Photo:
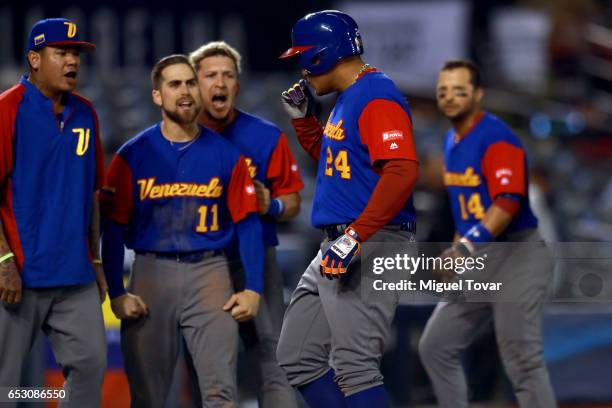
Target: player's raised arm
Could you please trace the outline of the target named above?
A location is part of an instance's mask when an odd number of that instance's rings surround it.
[[[309,156],[315,160],[319,160],[323,134],[323,128],[321,124],[312,112],[314,100],[312,95],[305,80],[301,80],[285,91],[281,95],[282,106],[291,118],[293,126],[296,132],[299,142]]]

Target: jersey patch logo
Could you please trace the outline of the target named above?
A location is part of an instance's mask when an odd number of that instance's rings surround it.
[[[387,131],[383,133],[383,142],[386,142],[396,140],[402,140],[404,139],[403,132],[399,130],[390,130],[392,131]]]
[[[249,185],[245,187],[245,190],[248,195],[251,195],[255,193],[255,187],[253,185]]]
[[[223,191],[223,186],[220,182],[219,177],[213,177],[208,184],[188,183],[175,183],[155,184],[156,178],[150,178],[137,180],[140,190],[140,200],[179,197],[217,198],[221,196]]]
[[[474,187],[478,186],[482,183],[479,175],[475,173],[473,167],[470,166],[466,168],[464,173],[445,172],[444,177],[444,184],[447,186],[453,186]]]
[[[345,138],[345,130],[342,128],[343,120],[339,120],[337,124],[334,124],[328,121],[325,127],[324,134],[327,138],[334,140],[340,141]]]
[[[508,168],[502,168],[497,170],[496,169],[495,176],[497,178],[501,178],[505,176],[508,177],[512,176],[513,174],[512,170]]]
[[[397,144],[398,143],[393,142],[393,144],[392,142],[389,148],[391,149],[389,150],[395,150],[399,148]]]

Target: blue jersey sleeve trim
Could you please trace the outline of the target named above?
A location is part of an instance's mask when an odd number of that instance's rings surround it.
[[[106,218],[102,220],[102,257],[106,279],[109,287],[109,297],[113,299],[126,293],[123,282],[124,245],[123,233],[124,231],[124,226],[112,220]]]
[[[263,242],[261,238],[261,225],[258,214],[253,213],[249,213],[245,218],[236,224],[236,231],[239,242],[240,257],[245,270],[246,278],[246,288],[259,293],[263,293],[263,277],[264,255],[264,249]]]

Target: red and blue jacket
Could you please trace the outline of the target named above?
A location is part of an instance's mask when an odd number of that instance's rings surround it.
[[[482,112],[476,119],[475,123],[467,133],[458,140],[453,129],[447,132],[444,149],[444,182],[449,193],[456,232],[464,236],[470,228],[479,223],[495,199],[505,194],[520,198],[520,209],[504,232],[497,240],[503,240],[506,234],[537,227],[537,220],[529,206],[527,163],[525,151],[520,141],[510,128],[494,115]]]
[[[54,115],[52,101],[44,95],[24,75],[19,83],[0,95],[0,216],[4,233],[13,252],[25,288],[55,287],[85,284],[95,280],[89,244],[89,233],[94,192],[104,184],[104,165],[97,114],[89,101],[73,92],[64,95],[65,110],[59,115]]]

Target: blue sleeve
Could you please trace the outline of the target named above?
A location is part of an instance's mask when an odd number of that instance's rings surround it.
[[[263,290],[264,247],[262,237],[262,229],[259,217],[256,213],[249,213],[245,218],[236,224],[236,232],[238,237],[239,243],[240,258],[244,267],[246,278],[246,288],[261,294]]]
[[[102,254],[103,266],[109,290],[109,297],[113,299],[126,293],[123,282],[124,246],[124,241],[123,237],[124,227],[123,225],[107,218],[102,218]]]

